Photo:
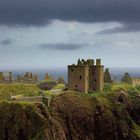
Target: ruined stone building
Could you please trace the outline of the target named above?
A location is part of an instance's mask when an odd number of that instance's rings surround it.
[[[13,82],[13,79],[12,72],[0,72],[0,83],[9,83]]]
[[[34,83],[38,82],[39,78],[38,80],[38,75],[34,74],[30,72],[26,72],[23,76],[18,75],[16,80],[17,82],[26,83]]]
[[[76,65],[74,64],[72,65],[68,65],[68,89],[71,90],[87,93],[90,92],[98,91],[102,91],[104,86],[104,67],[105,66],[101,65],[101,59],[96,59],[96,64],[94,64],[94,60],[93,59],[89,59],[85,61],[85,60],[81,59],[83,60],[78,59],[78,61]]]

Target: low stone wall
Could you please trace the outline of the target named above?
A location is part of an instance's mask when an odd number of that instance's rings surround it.
[[[19,101],[32,102],[39,102],[43,103],[48,107],[50,107],[51,97],[38,96],[32,97],[26,97],[16,98],[16,96],[14,97],[12,97],[10,98],[15,100],[13,101]]]

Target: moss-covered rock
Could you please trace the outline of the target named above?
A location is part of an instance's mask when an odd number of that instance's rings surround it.
[[[1,102],[0,105],[0,139],[3,140],[48,140],[55,140],[56,136],[57,137],[61,140],[61,136],[63,139],[63,130],[62,130],[60,125],[53,119],[51,118],[48,110],[43,104],[39,103],[34,103],[19,102],[21,103],[13,102]]]

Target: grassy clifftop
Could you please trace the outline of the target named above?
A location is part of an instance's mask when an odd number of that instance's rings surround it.
[[[137,95],[128,95],[125,91],[121,90],[114,93],[106,94],[102,94],[94,96],[90,96],[72,92],[67,92],[63,94],[53,97],[50,108],[46,108],[43,104],[39,103],[26,103],[22,102],[18,103],[14,102],[0,102],[0,136],[1,140],[140,140],[140,97]]]
[[[140,138],[140,124],[139,119],[140,115],[139,110],[140,112],[140,98],[135,96],[131,97],[125,93],[121,93],[124,91],[118,91],[118,92],[111,94],[104,95],[99,95],[95,97],[90,97],[85,95],[75,94],[64,94],[60,96],[56,97],[52,103],[52,115],[53,113],[55,119],[61,124],[63,128],[67,138],[69,138],[72,140],[85,140],[139,140]]]

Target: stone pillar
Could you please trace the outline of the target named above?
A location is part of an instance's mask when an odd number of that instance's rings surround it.
[[[21,82],[21,78],[19,74],[17,77],[17,81],[20,82]]]
[[[34,76],[34,82],[37,82],[38,80],[38,75],[36,73]]]
[[[0,72],[0,82],[3,82],[4,81],[4,77],[3,72]]]
[[[33,75],[34,74],[30,73],[30,79],[33,79]]]
[[[12,72],[9,72],[9,80],[11,83],[13,79],[12,78]]]
[[[101,59],[96,59],[96,66],[101,66]]]

